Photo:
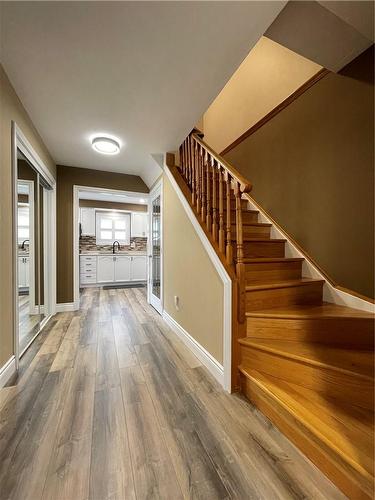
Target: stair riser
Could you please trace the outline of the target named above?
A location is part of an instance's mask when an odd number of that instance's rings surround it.
[[[336,454],[334,450],[328,449],[326,444],[318,439],[303,423],[296,420],[287,410],[256,384],[243,375],[241,375],[241,385],[242,391],[253,404],[265,415],[324,473],[343,491],[348,498],[362,500],[370,500],[372,497],[372,485],[370,481],[366,481],[355,469],[341,459],[340,455]]]
[[[301,278],[302,274],[302,261],[292,262],[285,261],[285,262],[246,263],[245,271],[246,280],[248,284],[267,281],[292,280]]]
[[[327,367],[314,365],[301,362],[291,358],[286,358],[277,354],[264,351],[247,346],[241,345],[241,364],[246,368],[260,372],[315,391],[320,393],[327,397],[339,400],[345,402],[349,401],[354,405],[367,409],[373,409],[373,383],[369,379],[358,376],[354,373],[347,373],[331,369]],[[327,362],[330,360],[321,360]]]
[[[248,203],[247,200],[241,200],[241,203],[242,211],[246,211],[248,207]],[[231,200],[231,209],[235,209],[236,207],[236,201],[233,197]],[[219,198],[217,198],[216,205],[217,210],[219,207]],[[223,208],[226,208],[226,198],[224,198],[224,204]],[[211,202],[210,200],[211,206],[212,208],[213,206],[213,199],[211,196]]]
[[[284,257],[285,251],[285,242],[280,242],[271,240],[268,242],[244,242],[243,246],[244,250],[244,258],[271,257]]]
[[[287,340],[301,343],[314,342],[330,345],[334,345],[346,347],[351,346],[368,350],[372,350],[374,346],[374,338],[373,321],[369,319],[344,319],[340,318],[308,319],[247,318],[247,337],[255,339],[274,340]]]
[[[246,292],[246,311],[252,311],[268,308],[285,306],[297,304],[320,304],[322,300],[322,283],[318,282],[316,283],[311,283],[301,286],[259,290]]]
[[[265,226],[249,226],[243,225],[242,227],[243,233],[243,237],[257,238],[264,239],[269,239],[270,237],[270,233],[271,227]],[[236,227],[234,223],[232,226],[232,234],[235,234]]]
[[[243,211],[242,214],[242,221],[245,223],[258,222],[258,213],[254,212],[249,212]],[[233,226],[236,222],[236,215],[235,210],[231,211],[231,222]],[[224,222],[226,225],[226,211],[224,211]],[[219,212],[218,214],[218,219],[219,217]]]

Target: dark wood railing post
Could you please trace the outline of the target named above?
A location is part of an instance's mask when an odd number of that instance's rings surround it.
[[[218,224],[217,203],[217,196],[216,173],[216,162],[213,157],[211,157],[212,173],[212,233],[213,241],[217,243],[218,237]]]
[[[206,169],[208,158],[208,154],[207,152],[203,150],[202,153],[202,189],[201,210],[201,221],[205,223],[206,223],[206,212],[207,208],[206,189]]]
[[[232,247],[231,224],[231,179],[229,173],[225,170],[226,194],[226,256],[227,262],[230,266],[233,262],[233,251]]]
[[[197,213],[200,214],[201,202],[201,149],[202,149],[200,145],[197,145],[197,192],[196,203]]]

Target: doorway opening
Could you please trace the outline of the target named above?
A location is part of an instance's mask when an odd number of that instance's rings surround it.
[[[98,187],[82,186],[74,185],[73,190],[73,222],[74,232],[73,245],[74,267],[74,309],[79,309],[80,291],[86,288],[94,287],[109,288],[146,286],[149,280],[148,252],[149,248],[149,219],[148,210],[149,194],[123,191]]]

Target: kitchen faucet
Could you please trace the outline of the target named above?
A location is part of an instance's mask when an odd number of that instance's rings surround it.
[[[118,250],[120,250],[120,244],[116,239],[113,243],[112,248],[113,246],[113,255],[115,252],[115,245],[117,242],[118,247]]]
[[[28,242],[30,243],[28,239],[27,239],[23,241],[21,247],[22,250],[25,250],[25,243]]]

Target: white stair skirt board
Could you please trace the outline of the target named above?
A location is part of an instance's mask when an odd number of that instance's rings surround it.
[[[16,372],[16,367],[15,356],[13,355],[0,369],[0,389],[6,385],[6,384],[9,380]]]
[[[192,225],[218,274],[222,281],[224,290],[223,297],[223,371],[222,387],[229,392],[231,391],[231,365],[232,343],[232,289],[232,282],[224,267],[199,223],[193,211],[169,169],[164,158],[164,171],[167,176],[183,207]]]
[[[323,279],[325,282],[323,288],[323,299],[324,301],[372,313],[375,313],[375,308],[374,304],[349,293],[344,291],[340,290],[327,281],[327,279],[307,256],[291,242],[289,237],[277,223],[273,222],[258,204],[249,194],[245,194],[243,198],[248,200],[250,209],[259,210],[259,222],[272,223],[271,234],[271,238],[282,238],[286,239],[285,252],[285,257],[301,257],[305,259],[303,263],[303,276],[318,279]]]
[[[165,321],[171,329],[193,353],[199,360],[209,371],[220,384],[220,385],[224,387],[224,367],[203,347],[177,322],[164,310],[162,316]]]
[[[57,313],[62,312],[70,312],[75,311],[79,309],[79,304],[76,304],[73,302],[69,303],[57,303],[56,306],[56,311]]]

